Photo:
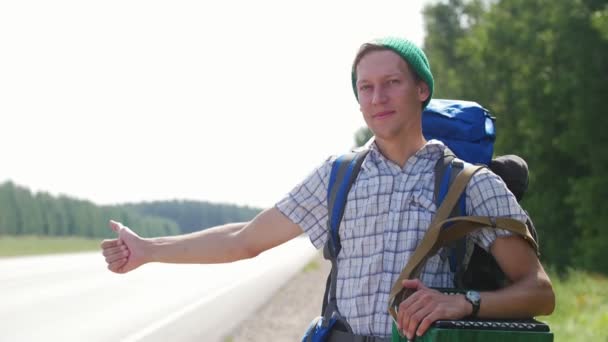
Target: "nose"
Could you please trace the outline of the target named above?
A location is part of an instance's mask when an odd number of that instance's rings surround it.
[[[386,94],[384,90],[384,87],[374,87],[372,98],[372,105],[381,104],[385,102],[386,102],[387,98]]]

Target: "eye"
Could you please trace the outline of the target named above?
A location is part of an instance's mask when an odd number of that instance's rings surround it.
[[[371,89],[371,85],[367,84],[362,84],[364,85],[359,86],[359,91],[367,91]]]
[[[402,82],[398,79],[391,79],[387,82],[389,82],[389,84],[393,84],[394,85],[399,84]]]

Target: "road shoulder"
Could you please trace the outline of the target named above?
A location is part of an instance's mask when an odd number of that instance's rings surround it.
[[[291,279],[264,305],[253,315],[241,323],[230,335],[225,337],[224,342],[297,341],[301,340],[302,335],[312,319],[320,314],[321,308],[321,301],[324,293],[327,276],[331,268],[330,263],[322,258],[320,251],[306,266]]]

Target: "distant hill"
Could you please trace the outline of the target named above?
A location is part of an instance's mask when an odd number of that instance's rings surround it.
[[[120,221],[143,236],[173,235],[190,232],[220,224],[231,222],[248,221],[261,211],[260,209],[226,204],[214,204],[202,201],[160,201],[107,206],[100,206],[86,200],[77,199],[67,196],[53,196],[45,192],[34,193],[27,188],[8,181],[0,184],[0,235],[80,236],[87,237],[110,237],[114,235],[108,228],[108,221],[112,219]]]

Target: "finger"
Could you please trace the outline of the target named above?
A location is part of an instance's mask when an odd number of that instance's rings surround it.
[[[403,287],[415,290],[423,289],[426,288],[426,287],[423,282],[418,279],[406,279],[402,281],[402,283]]]
[[[109,264],[108,264],[107,268],[111,271],[117,273],[122,273],[121,271],[122,267],[126,264],[127,260],[126,258],[122,258],[122,259],[117,260]]]
[[[106,239],[104,240],[103,240],[100,246],[103,249],[114,247],[118,245],[119,244],[119,240],[117,239]]]
[[[409,326],[410,317],[410,313],[405,309],[401,309],[399,312],[401,313],[401,317],[399,321],[400,331],[401,329],[402,334],[408,338],[408,341],[411,337],[412,336],[408,335],[407,327]]]
[[[421,321],[427,317],[433,310],[433,308],[429,306],[423,306],[413,314],[411,316],[408,322],[408,325],[404,328],[406,336],[411,340],[414,336]]]
[[[402,324],[407,318],[403,316],[409,316],[408,309],[413,302],[415,302],[416,298],[416,292],[414,292],[408,297],[398,305],[397,314],[397,321],[396,319],[397,326],[401,331],[404,326]]]
[[[397,311],[397,316],[395,322],[399,331],[402,331],[402,323],[405,309],[404,311],[401,306],[400,304]]]
[[[125,251],[121,251],[120,252],[109,255],[105,258],[107,263],[109,264],[117,261],[121,259],[128,258],[129,254],[130,254],[129,251]]]
[[[125,245],[121,245],[119,246],[111,247],[107,247],[103,249],[102,254],[105,256],[107,256],[122,252],[122,251],[127,250],[126,246]]]
[[[416,335],[418,336],[422,336],[435,321],[441,318],[440,316],[440,312],[436,311],[433,311],[425,317],[422,320],[419,325],[416,331]]]
[[[412,338],[420,321],[430,312],[434,310],[437,306],[436,298],[436,291],[423,287],[418,290],[403,302],[400,308],[404,315],[402,326],[405,334]]]
[[[398,313],[398,325],[405,335],[411,316],[420,309],[421,305],[419,300],[420,294],[419,292],[415,292],[405,300],[400,303]]]
[[[415,304],[419,299],[422,294],[422,291],[417,291],[408,296],[404,301],[399,304],[399,311],[403,311],[408,312],[409,308],[414,306],[414,302]],[[409,312],[412,313],[411,309]]]
[[[402,281],[402,285],[406,288],[416,290],[402,302],[408,307],[413,303],[429,293],[429,288],[425,286],[423,282],[418,279],[413,279],[411,280],[407,279]]]
[[[112,220],[109,221],[109,226],[114,232],[118,233],[122,227],[123,225],[119,222]]]

